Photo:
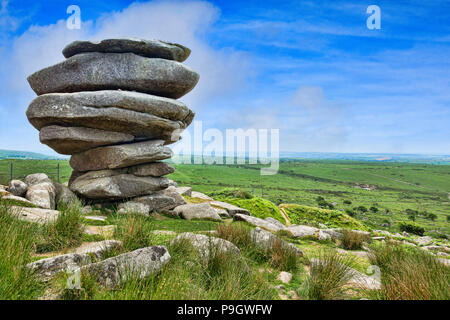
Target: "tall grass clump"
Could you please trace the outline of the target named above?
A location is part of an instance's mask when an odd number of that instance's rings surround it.
[[[43,242],[38,245],[38,251],[43,252],[56,250],[60,250],[76,246],[81,244],[84,228],[82,221],[81,204],[78,200],[66,205],[60,204],[58,206],[60,213],[56,221],[47,223],[42,226],[42,234]]]
[[[277,239],[266,246],[258,245],[252,237],[251,232],[251,228],[243,224],[237,224],[220,225],[216,231],[218,236],[219,237],[235,244],[241,251],[244,255],[258,263],[263,263],[268,262],[270,266],[283,271],[296,271],[298,266],[298,260],[297,251],[293,248],[289,246],[283,241],[281,239]]]
[[[317,259],[312,259],[310,267],[310,275],[306,281],[307,295],[310,300],[333,300],[345,298],[345,285],[349,282],[352,277],[348,266],[352,264],[353,260],[347,255],[340,255],[336,250],[321,251]]]
[[[369,236],[365,234],[345,229],[342,232],[342,236],[341,243],[342,247],[347,250],[357,250],[361,249],[364,242],[365,241],[369,239]]]
[[[382,288],[377,292],[372,292],[374,298],[386,300],[450,300],[450,267],[439,261],[436,257],[425,251],[412,247],[401,246],[389,244],[382,245],[372,246],[369,256],[371,263],[379,266],[381,273],[381,278]]]
[[[42,285],[34,274],[25,265],[31,261],[31,256],[34,251],[34,241],[36,234],[36,228],[32,224],[22,221],[17,220],[14,216],[15,212],[12,212],[10,206],[0,203],[0,300],[25,300],[37,298],[42,291]]]
[[[244,259],[231,252],[224,252],[211,245],[209,249],[210,254],[205,258],[192,246],[188,240],[173,242],[168,247],[171,257],[170,262],[163,268],[159,274],[140,279],[135,276],[129,276],[127,281],[113,290],[109,290],[98,286],[92,278],[88,277],[82,280],[82,286],[88,294],[83,298],[90,299],[129,300],[182,300],[191,299],[196,300],[213,299],[223,300],[236,299],[240,300],[249,299],[275,299],[278,295],[261,274],[253,271],[247,266]]]
[[[117,225],[114,234],[115,238],[122,241],[122,246],[125,251],[132,251],[140,248],[147,247],[152,245],[152,238],[153,236],[152,232],[154,229],[154,224],[151,220],[146,217],[141,215],[128,214],[123,218],[119,218],[117,221]]]

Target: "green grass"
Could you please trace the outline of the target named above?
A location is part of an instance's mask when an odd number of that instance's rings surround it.
[[[246,198],[224,197],[214,195],[214,199],[232,204],[239,207],[246,209],[252,214],[250,215],[263,219],[269,217],[271,217],[276,219],[284,224],[285,221],[278,207],[270,201],[253,195],[250,199]]]
[[[38,278],[24,265],[32,261],[32,254],[34,251],[34,242],[37,231],[36,226],[16,219],[11,211],[10,207],[0,203],[0,296],[0,300],[25,300],[38,298],[44,289]]]
[[[367,227],[359,221],[349,216],[341,211],[335,210],[323,209],[301,205],[293,204],[284,204],[280,206],[285,209],[288,216],[292,224],[313,224],[317,225],[320,223],[325,224],[329,227],[355,229],[367,231]]]
[[[387,300],[450,300],[450,267],[442,263],[434,256],[427,252],[410,246],[373,245],[370,257],[371,262],[379,266],[381,271],[382,290],[371,292],[371,298]]]

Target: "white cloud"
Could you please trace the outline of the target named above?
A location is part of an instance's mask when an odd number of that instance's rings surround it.
[[[64,60],[61,52],[65,45],[77,39],[95,40],[122,37],[154,38],[179,43],[187,46],[193,51],[185,64],[190,66],[200,74],[200,80],[197,86],[182,99],[195,111],[211,106],[215,98],[236,94],[242,90],[251,67],[249,56],[229,48],[222,49],[214,48],[208,44],[206,37],[213,24],[220,15],[219,9],[208,2],[198,1],[155,1],[144,3],[134,3],[121,11],[105,13],[95,21],[83,21],[81,30],[68,30],[64,19],[53,24],[44,26],[34,25],[14,40],[10,46],[0,51],[0,59],[9,63],[0,66],[0,78],[5,79],[0,90],[0,97],[11,97],[14,93],[16,109],[7,111],[11,116],[21,117],[23,126],[29,126],[24,111],[34,95],[26,80],[27,76],[38,70]],[[24,139],[29,141],[28,149],[48,152],[48,148],[40,145],[35,136]],[[2,118],[0,123],[2,137],[8,137],[6,118]],[[0,102],[0,110],[8,107]],[[81,12],[83,18],[83,6]]]

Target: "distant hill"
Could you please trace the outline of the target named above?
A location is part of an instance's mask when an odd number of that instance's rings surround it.
[[[51,156],[33,152],[21,151],[8,150],[4,150],[0,149],[0,160],[3,159],[21,159],[48,160],[65,159],[65,157]]]
[[[291,159],[306,159],[329,160],[344,160],[363,161],[386,162],[400,162],[438,164],[450,164],[450,155],[434,155],[412,154],[365,153],[336,153],[314,152],[280,152],[280,158],[288,160]]]

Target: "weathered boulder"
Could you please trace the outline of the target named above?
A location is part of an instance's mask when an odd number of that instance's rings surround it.
[[[39,103],[38,96],[30,105],[26,113],[29,121],[36,129],[40,130],[47,126],[56,125],[75,127],[85,127],[113,132],[126,133],[132,135],[138,139],[164,139],[167,144],[175,142],[179,140],[181,131],[187,126],[183,121],[176,121],[163,118],[146,113],[113,107],[107,108],[99,108],[65,104],[47,104]],[[52,141],[49,139],[54,139],[54,135],[47,138],[53,145],[58,146],[57,142],[62,140]],[[83,138],[84,140],[93,140],[93,135],[89,138],[85,132]],[[89,144],[85,141],[84,144]]]
[[[70,189],[77,194],[90,199],[105,199],[114,200],[141,196],[149,194],[154,191],[160,190],[166,188],[168,184],[167,178],[161,177],[139,177],[128,174],[119,174],[115,171],[107,170],[102,170],[98,171],[90,171],[76,178],[70,185]]]
[[[117,213],[120,214],[137,214],[141,215],[148,216],[150,212],[150,206],[147,205],[139,202],[131,201],[130,201],[123,203],[119,204]]]
[[[35,98],[30,104],[41,110],[45,106],[51,106],[56,110],[62,108],[65,110],[70,110],[82,108],[95,108],[99,109],[110,108],[122,109],[152,115],[157,117],[175,121],[180,121],[189,125],[193,119],[195,113],[180,101],[172,99],[133,91],[113,90],[102,90],[98,91],[86,91],[70,93],[53,93],[41,95]]]
[[[270,217],[266,217],[264,220],[268,221],[268,222],[278,226],[281,228],[285,228],[285,225],[278,220],[274,218]]]
[[[170,210],[170,209],[175,207],[175,202],[176,202],[174,198],[163,193],[163,191],[158,191],[160,192],[155,192],[145,196],[139,197],[133,199],[134,202],[138,202],[146,205],[150,208],[150,212],[161,210]]]
[[[22,207],[12,206],[11,209],[12,212],[18,219],[26,221],[31,222],[42,224],[56,221],[60,213],[59,211],[55,210],[46,209],[38,208]]]
[[[12,195],[20,197],[26,196],[25,195],[28,187],[27,184],[19,180],[11,180],[9,185],[8,190]]]
[[[228,203],[220,201],[211,201],[210,203],[211,205],[225,209],[231,215],[229,216],[233,216],[236,214],[250,215],[250,212],[246,209],[244,209]]]
[[[160,192],[165,195],[174,199],[175,202],[173,207],[167,207],[168,210],[172,209],[175,207],[179,206],[184,205],[187,203],[183,196],[178,193],[176,189],[176,187],[170,186],[165,189],[161,191]]]
[[[101,285],[112,288],[126,281],[131,278],[142,278],[154,275],[160,271],[170,260],[170,255],[165,246],[151,246],[126,253],[95,263],[84,266],[81,268],[81,272],[86,272],[95,277]]]
[[[318,228],[302,225],[292,225],[286,228],[288,229],[286,230],[290,231],[295,238],[300,238],[308,236],[314,236],[318,234],[319,230]]]
[[[43,173],[34,173],[36,174],[31,174],[25,177],[25,183],[29,186],[30,186],[43,182],[51,182],[51,181],[47,175]]]
[[[95,129],[82,127],[65,127],[53,125],[41,128],[39,136],[40,142],[47,145],[60,154],[70,155],[84,151],[100,146],[110,145],[112,144],[130,142],[134,140],[134,136],[130,134]]]
[[[34,271],[40,278],[44,280],[48,280],[54,276],[58,273],[66,270],[70,268],[75,269],[88,264],[92,262],[91,256],[87,253],[70,253],[40,260],[27,264],[27,267]]]
[[[58,182],[54,183],[56,194],[55,200],[57,205],[59,204],[63,204],[67,205],[71,203],[73,203],[77,201],[77,197],[76,196],[69,188],[62,184]]]
[[[94,52],[78,54],[62,62],[36,72],[28,77],[28,82],[37,95],[56,92],[69,92],[119,89],[147,93],[177,99],[189,92],[198,82],[199,76],[196,72],[178,62],[157,58],[146,58],[130,53],[103,53]]]
[[[173,211],[177,214],[183,218],[188,220],[195,219],[206,219],[221,220],[220,216],[217,213],[214,209],[209,203],[201,203],[197,204],[187,204],[175,207]]]
[[[69,58],[76,54],[90,52],[117,53],[128,53],[130,52],[144,57],[153,58],[159,58],[178,61],[179,62],[185,61],[190,55],[190,49],[179,44],[158,40],[149,40],[133,38],[126,38],[122,39],[106,39],[98,42],[88,41],[75,41],[66,46],[63,50],[64,57]]]
[[[92,258],[99,259],[103,257],[104,253],[112,249],[120,246],[122,242],[115,240],[105,240],[98,242],[84,243],[72,253],[65,254],[43,259],[27,264],[27,267],[33,270],[42,280],[48,280],[61,271],[66,271],[70,268],[74,270],[80,267],[88,264],[92,262]]]
[[[71,167],[78,171],[84,171],[110,169],[121,168],[169,158],[172,156],[172,151],[168,148],[163,146],[164,142],[163,140],[151,140],[143,142],[121,145],[101,147],[96,148],[80,153],[73,155],[70,160]]]
[[[284,229],[266,220],[243,214],[237,213],[233,215],[233,219],[236,221],[245,221],[255,226],[274,232]]]
[[[172,240],[172,244],[185,241],[189,242],[199,253],[200,257],[203,261],[207,261],[211,254],[218,252],[227,252],[238,256],[241,254],[239,248],[232,243],[226,240],[219,238],[214,237],[210,237],[203,235],[188,232],[179,234],[176,238]]]
[[[191,196],[192,192],[192,188],[187,186],[183,187],[176,187],[176,191],[181,195]]]
[[[264,250],[269,250],[275,242],[279,241],[285,246],[293,249],[298,254],[296,255],[302,256],[303,254],[301,250],[293,244],[285,241],[279,238],[270,232],[258,227],[252,229],[250,233],[252,240],[255,244],[255,245]]]
[[[8,194],[1,197],[2,200],[9,200],[14,203],[21,205],[33,207],[36,205],[34,204],[25,198],[17,196],[15,196],[11,194]]]
[[[174,172],[174,167],[169,164],[165,162],[155,162],[151,163],[147,163],[130,167],[128,168],[127,172],[136,176],[148,176],[159,177],[165,175],[170,174]]]
[[[194,191],[191,192],[191,197],[196,198],[198,198],[206,200],[213,200],[212,198],[200,192]]]
[[[325,234],[325,236],[327,239],[329,235],[329,239],[332,240],[342,239],[343,235],[340,231],[341,230],[333,228],[330,228],[326,229],[320,229],[319,232],[319,238],[320,240],[321,235]]]
[[[56,191],[55,187],[51,181],[47,182],[42,182],[35,184],[30,185],[27,190],[26,195],[26,199],[28,200],[37,206],[41,208],[48,209],[55,209],[55,205]]]

